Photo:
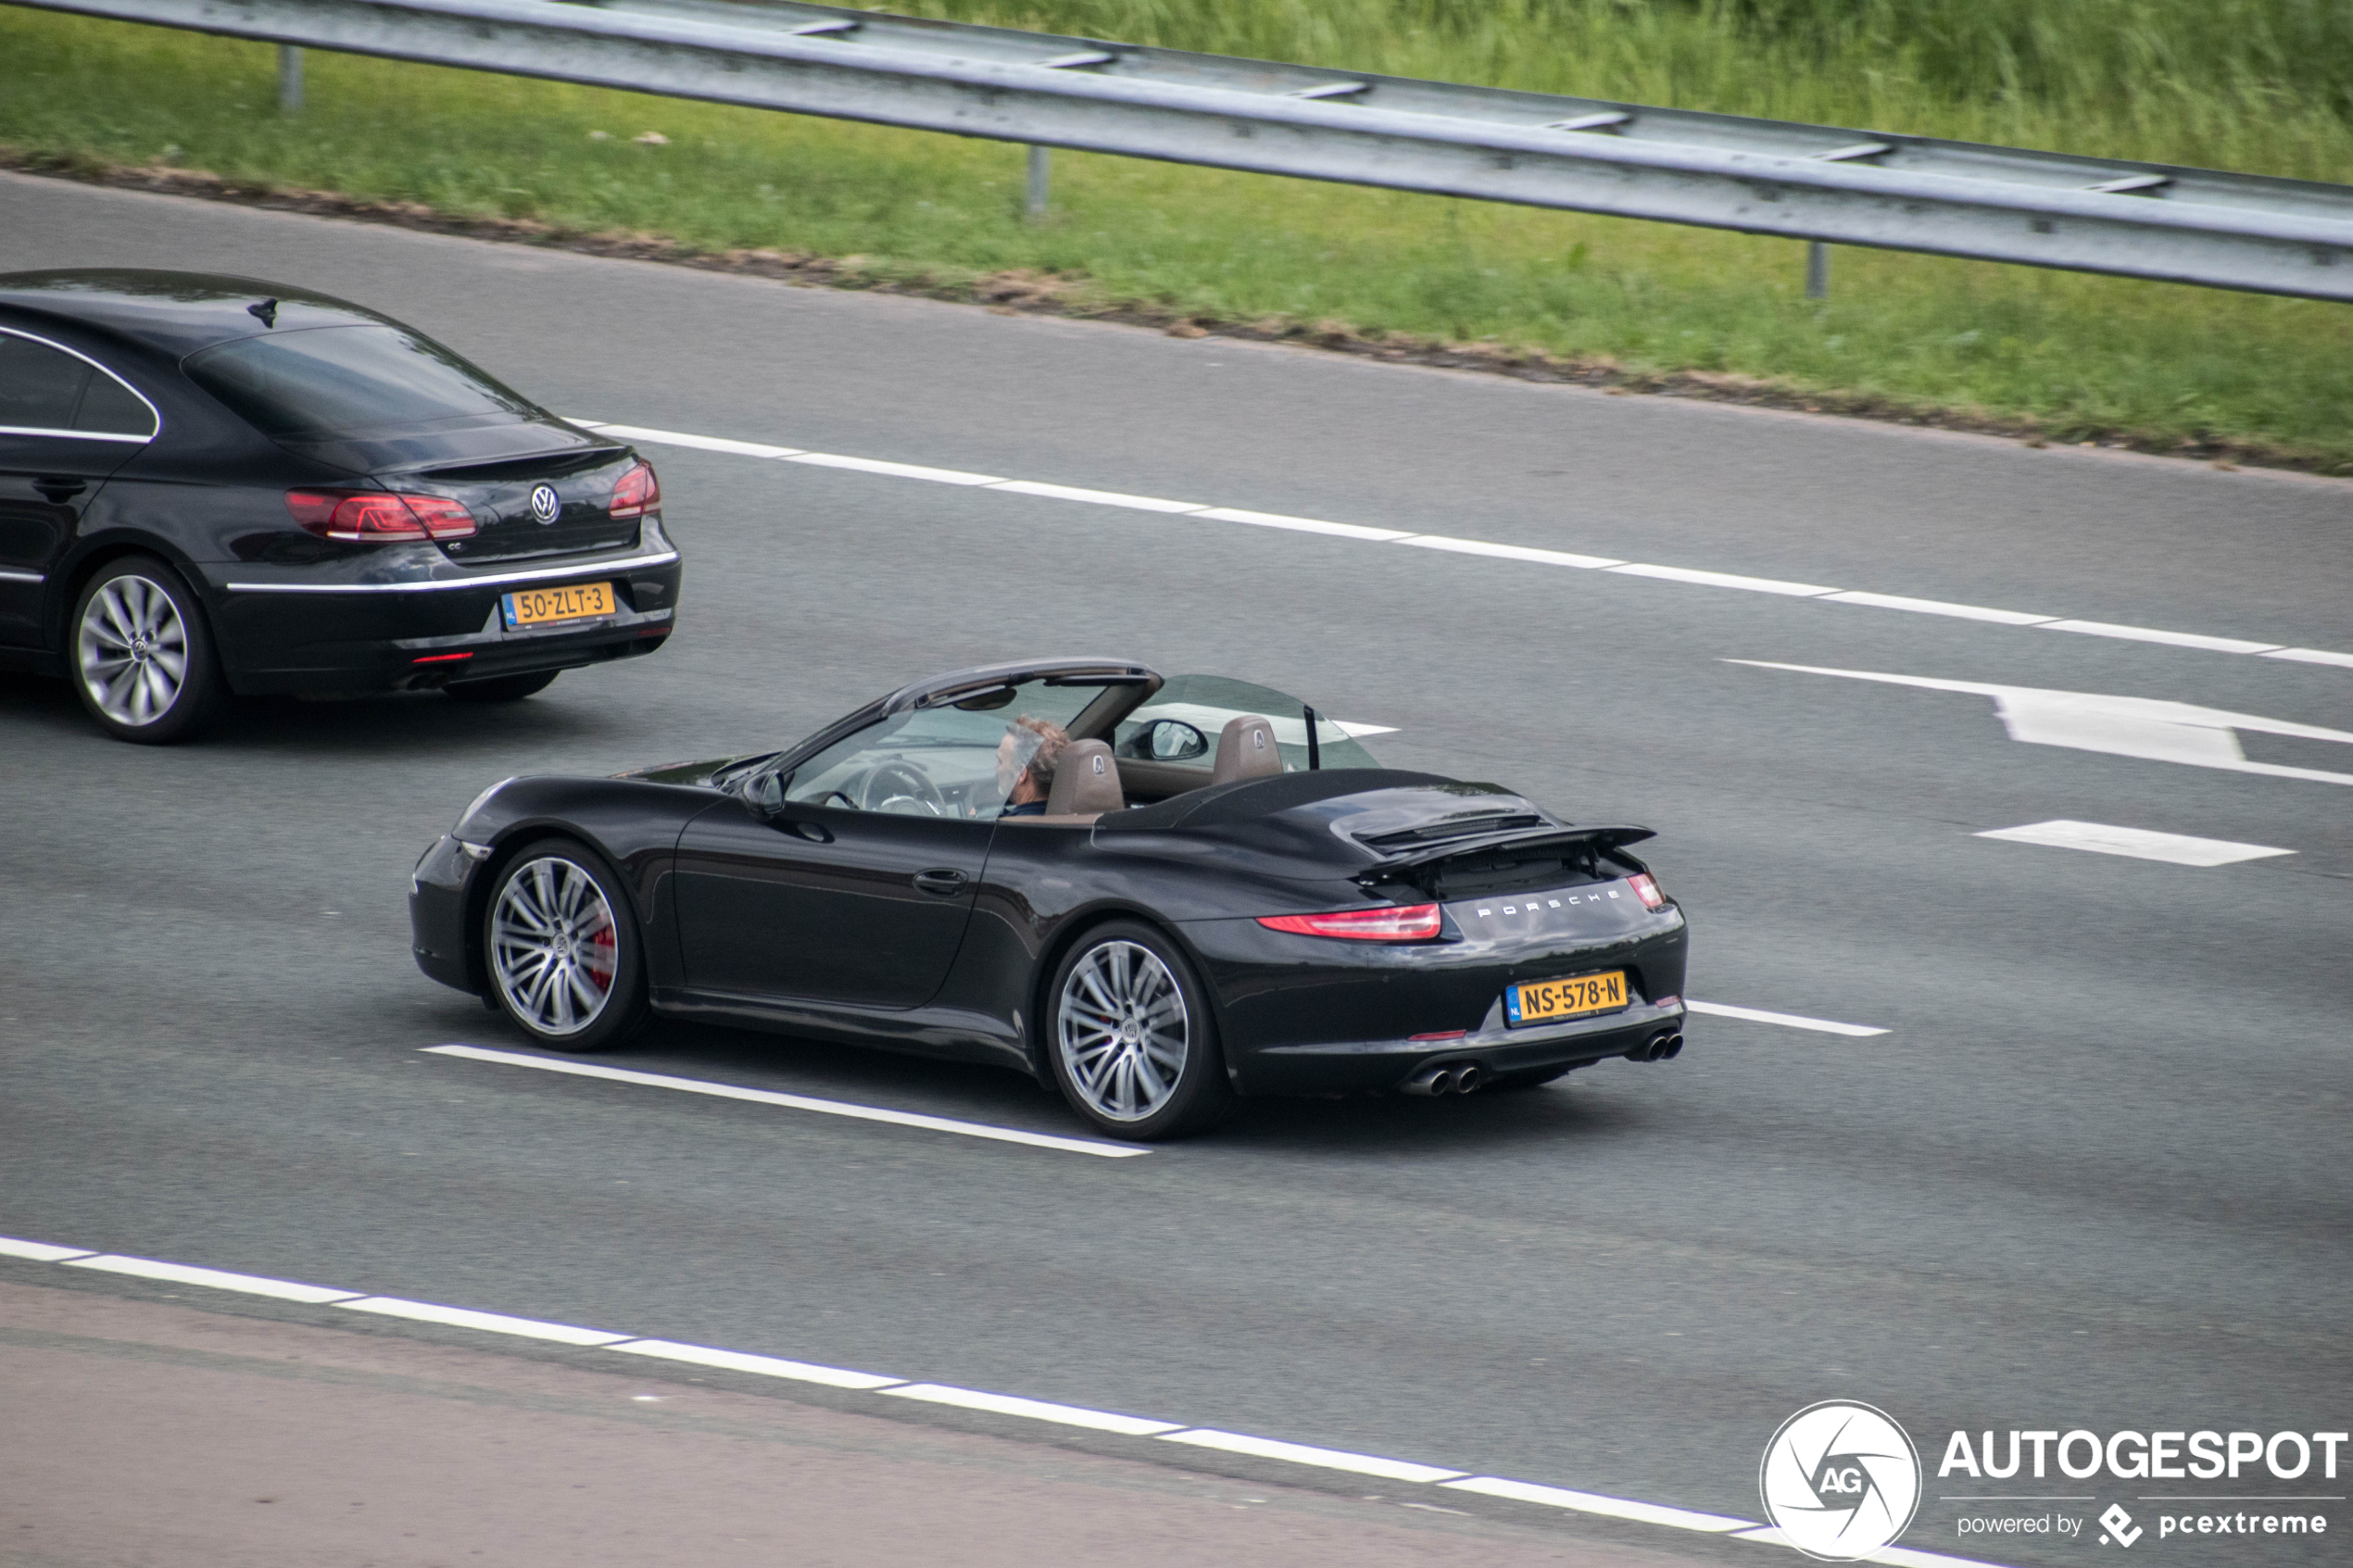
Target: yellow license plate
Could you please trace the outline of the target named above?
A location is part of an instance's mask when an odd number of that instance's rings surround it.
[[[1624,971],[1602,972],[1558,980],[1524,983],[1510,987],[1505,994],[1506,1022],[1512,1026],[1554,1021],[1619,1010],[1629,1005],[1629,993]]]
[[[508,626],[522,627],[614,615],[615,608],[611,583],[602,583],[519,591],[506,596]]]

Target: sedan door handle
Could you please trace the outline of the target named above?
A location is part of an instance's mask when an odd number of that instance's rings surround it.
[[[33,481],[33,488],[54,504],[61,504],[86,490],[88,485],[85,480],[68,478],[40,478]]]
[[[915,886],[925,893],[941,897],[953,897],[962,892],[966,884],[967,877],[962,872],[950,869],[937,869],[916,873],[912,879]]]

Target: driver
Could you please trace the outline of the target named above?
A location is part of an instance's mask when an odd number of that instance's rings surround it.
[[[1062,728],[1026,713],[1009,724],[997,750],[995,781],[1006,802],[1000,816],[1043,815],[1059,759],[1069,745],[1069,737]]]

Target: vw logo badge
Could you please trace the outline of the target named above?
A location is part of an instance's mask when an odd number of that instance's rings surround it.
[[[535,521],[544,525],[555,522],[560,511],[560,499],[553,486],[542,483],[535,487],[530,495],[530,508]]]

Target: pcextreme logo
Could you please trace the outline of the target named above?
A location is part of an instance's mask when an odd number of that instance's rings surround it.
[[[1866,1404],[1825,1400],[1799,1411],[1781,1425],[1767,1447],[1760,1468],[1760,1496],[1767,1516],[1789,1544],[1807,1556],[1828,1562],[1857,1562],[1900,1537],[1912,1522],[1922,1490],[1922,1468],[1917,1450],[1903,1428],[1885,1413]]]

